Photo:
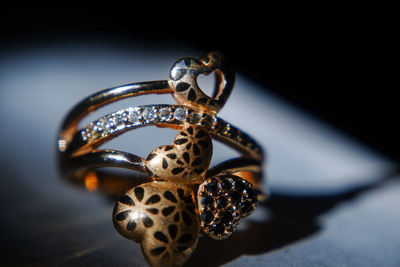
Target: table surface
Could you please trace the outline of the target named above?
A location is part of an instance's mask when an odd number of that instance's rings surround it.
[[[3,128],[0,132],[1,148],[1,168],[4,172],[0,181],[1,265],[58,266],[147,266],[139,245],[120,236],[113,228],[111,217],[115,196],[104,190],[89,192],[62,179],[57,169],[55,147],[58,128],[67,111],[80,99],[100,89],[137,81],[166,79],[171,64],[183,56],[199,57],[201,52],[185,48],[151,48],[133,45],[125,46],[105,41],[101,43],[87,41],[62,44],[57,42],[27,47],[22,46],[11,47],[0,55],[0,121]],[[259,207],[255,213],[241,224],[240,230],[227,240],[218,241],[202,238],[186,266],[400,266],[400,180],[395,163],[351,139],[273,95],[239,73],[233,93],[219,116],[245,130],[261,142],[268,154],[265,170],[267,178],[263,186],[271,192],[271,199]],[[166,133],[161,136],[160,129],[150,127],[125,134],[108,143],[106,147],[134,152],[142,156],[157,146],[171,143],[175,131],[162,129]],[[143,96],[113,104],[92,115],[85,122],[122,107],[151,103],[173,103],[172,98],[163,96]],[[236,153],[216,142],[212,165]],[[202,86],[208,86],[211,80],[203,79]]]

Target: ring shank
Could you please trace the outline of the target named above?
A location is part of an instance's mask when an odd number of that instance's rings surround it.
[[[82,130],[78,130],[78,124],[83,118],[92,112],[112,102],[131,97],[148,94],[167,94],[173,92],[166,80],[136,83],[124,85],[103,90],[86,98],[73,108],[64,121],[59,134],[58,148],[60,163],[64,171],[69,170],[90,169],[102,167],[118,167],[145,172],[144,159],[133,154],[114,150],[97,150],[98,146],[110,139],[130,130],[145,126],[154,125],[160,127],[167,127],[179,130],[188,124],[194,124],[203,125],[212,137],[239,151],[242,155],[241,159],[230,161],[224,167],[219,166],[215,167],[221,172],[236,173],[245,171],[260,174],[263,157],[262,147],[252,138],[232,125],[217,117],[206,113],[198,113],[199,111],[190,107],[181,105],[148,105],[122,110],[105,116]],[[154,110],[171,109],[171,115],[178,109],[184,110],[186,118],[179,120],[172,117],[168,121],[156,120],[125,121],[125,124],[103,134],[87,138],[81,133],[86,133],[100,121],[106,121],[116,116],[139,109],[143,112],[150,108]],[[254,183],[260,185],[260,179],[261,175],[256,175],[252,178]],[[211,168],[208,173],[213,173]]]
[[[68,114],[63,122],[59,136],[59,148],[60,152],[65,151],[68,144],[71,140],[77,129],[78,123],[87,115],[103,106],[116,101],[131,97],[148,94],[161,94],[172,93],[172,89],[169,88],[168,81],[164,80],[155,81],[136,83],[119,86],[103,90],[93,94],[83,100],[74,107]]]

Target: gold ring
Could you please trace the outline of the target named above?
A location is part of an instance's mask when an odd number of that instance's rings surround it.
[[[150,179],[134,186],[123,194],[116,203],[113,213],[113,220],[116,230],[125,237],[140,243],[145,257],[152,266],[173,266],[182,265],[192,253],[196,246],[200,233],[215,239],[225,239],[234,232],[242,218],[251,214],[255,209],[259,200],[264,199],[265,195],[261,193],[263,152],[261,146],[247,134],[217,116],[232,91],[234,80],[234,73],[220,53],[212,52],[198,59],[186,58],[179,60],[172,66],[168,80],[137,83],[125,85],[104,90],[87,97],[72,109],[62,124],[57,144],[60,166],[64,176],[79,180],[94,174],[97,168],[106,167],[124,168],[146,173]],[[151,125],[159,127],[169,127],[178,131],[173,143],[156,148],[145,158],[126,152],[114,150],[98,149],[101,144],[123,133],[137,128]],[[176,101],[176,105],[157,104],[131,107],[117,111],[102,117],[78,130],[78,123],[87,115],[105,105],[119,100],[145,94],[172,94]],[[214,138],[241,152],[241,157],[228,160],[210,168],[213,149],[212,140]],[[216,86],[212,97],[205,94],[196,83],[198,75],[216,73]]]

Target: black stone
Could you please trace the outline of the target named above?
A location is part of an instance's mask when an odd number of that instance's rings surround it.
[[[254,209],[252,203],[250,201],[246,201],[243,206],[242,208],[242,212],[245,213],[249,213],[253,211]]]
[[[228,202],[228,199],[224,196],[222,196],[218,198],[217,202],[218,208],[222,208],[227,206]]]
[[[232,188],[232,184],[228,179],[224,179],[221,184],[222,189],[225,190],[230,190]]]
[[[214,219],[214,215],[213,217],[212,213],[208,212],[206,212],[201,215],[201,219],[205,224],[209,224]]]
[[[220,221],[225,225],[227,225],[231,222],[232,222],[234,218],[233,217],[232,212],[228,211],[226,211],[222,213]]]
[[[241,201],[242,195],[238,192],[236,191],[232,193],[231,198],[232,202],[236,205],[238,205]]]
[[[207,207],[212,206],[212,205],[214,202],[214,200],[212,196],[206,196],[202,198],[201,201],[202,205],[206,206]]]
[[[257,195],[256,191],[252,188],[247,188],[247,191],[246,189],[249,198],[253,203],[257,202]]]
[[[218,191],[218,183],[216,182],[210,182],[207,186],[208,193],[209,192],[213,194],[217,193]]]
[[[241,193],[246,188],[245,183],[241,180],[237,180],[235,183],[235,189],[239,192]]]
[[[212,227],[212,232],[217,236],[219,236],[223,234],[225,230],[225,226],[221,223],[220,223],[216,224],[216,225]]]

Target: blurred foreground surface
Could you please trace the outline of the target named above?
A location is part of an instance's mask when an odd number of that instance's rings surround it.
[[[0,163],[4,176],[0,179],[1,213],[1,265],[72,266],[142,266],[146,264],[138,244],[119,236],[113,227],[111,217],[114,200],[103,191],[91,192],[63,181],[57,171],[55,152],[56,137],[59,125],[70,108],[84,97],[101,89],[138,81],[167,79],[170,66],[178,59],[185,56],[199,57],[204,52],[173,47],[149,49],[146,45],[126,46],[109,42],[92,42],[48,43],[35,46],[10,48],[0,54],[0,121],[3,128],[0,132],[2,154]],[[394,163],[349,139],[327,126],[262,90],[254,83],[239,74],[232,94],[219,116],[254,136],[264,147],[268,155],[265,168],[271,199],[244,223],[242,229],[227,240],[216,241],[203,237],[187,266],[322,266],[400,266],[400,182]],[[155,147],[171,143],[175,135],[175,131],[150,127],[127,133],[108,143],[104,147],[129,151],[144,156]],[[171,96],[145,96],[126,100],[110,105],[92,115],[86,122],[118,109],[141,104],[174,103]],[[216,142],[213,165],[236,154]],[[210,87],[212,80],[204,79],[203,86]]]

